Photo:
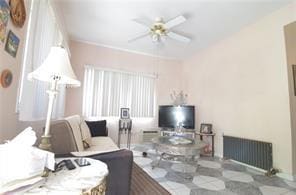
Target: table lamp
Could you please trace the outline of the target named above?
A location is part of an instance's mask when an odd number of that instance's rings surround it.
[[[42,64],[42,65],[32,72],[28,74],[29,81],[36,80],[42,81],[50,83],[50,88],[47,92],[49,97],[48,109],[47,114],[44,134],[41,138],[41,142],[38,148],[50,151],[51,150],[50,135],[50,122],[55,98],[58,93],[57,86],[63,84],[73,87],[80,87],[80,81],[78,81],[72,69],[67,51],[63,47],[55,46],[57,47],[52,47],[47,57]]]

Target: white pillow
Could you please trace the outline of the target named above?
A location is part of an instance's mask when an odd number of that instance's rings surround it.
[[[83,142],[85,143],[84,146],[85,149],[90,147],[92,145],[91,141],[92,139],[91,134],[89,128],[86,123],[84,119],[81,116],[80,126],[82,138]]]

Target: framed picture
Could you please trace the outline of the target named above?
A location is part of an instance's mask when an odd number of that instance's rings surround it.
[[[10,13],[13,24],[17,26],[18,27],[23,27],[24,24],[26,19],[26,10],[24,0],[11,0],[9,1],[10,9]]]
[[[7,40],[6,42],[5,49],[11,56],[16,57],[17,52],[19,44],[19,42],[20,42],[18,37],[10,30],[8,34]]]
[[[6,30],[8,22],[9,16],[9,7],[6,1],[4,0],[0,0],[0,40],[3,44],[5,39],[6,34]]]
[[[293,80],[294,90],[294,96],[296,96],[296,65],[292,65]]]
[[[200,127],[200,133],[211,134],[212,132],[212,124],[204,123],[202,123]]]
[[[121,112],[120,117],[122,119],[129,119],[130,117],[129,112],[129,108],[121,108],[121,110],[120,114]]]
[[[6,88],[10,86],[12,82],[13,78],[12,72],[10,70],[6,69],[2,71],[0,79],[0,82],[3,88]]]

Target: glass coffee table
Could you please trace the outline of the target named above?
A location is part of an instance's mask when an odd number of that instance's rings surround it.
[[[200,154],[200,152],[206,145],[206,143],[196,138],[192,139],[187,137],[177,136],[160,136],[152,139],[152,143],[153,143],[157,153],[160,153],[160,159],[158,160],[156,164],[152,165],[152,169],[153,168],[159,165],[162,160],[167,160],[176,161],[184,163],[188,163],[193,162],[198,166],[197,160]],[[185,179],[189,179],[191,178],[187,178]]]

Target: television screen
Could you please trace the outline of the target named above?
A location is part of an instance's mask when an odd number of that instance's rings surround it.
[[[166,128],[174,128],[180,125],[185,128],[188,129],[194,129],[195,127],[195,107],[193,106],[179,106],[165,105],[161,105],[163,106],[159,106],[159,119],[158,123],[159,127]]]

